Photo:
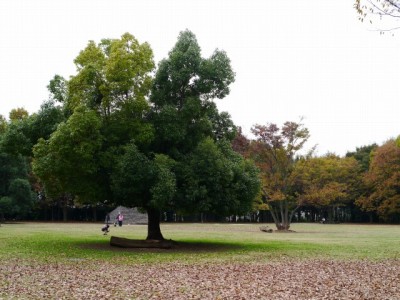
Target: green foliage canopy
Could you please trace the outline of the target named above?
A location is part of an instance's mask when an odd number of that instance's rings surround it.
[[[68,193],[80,196],[84,199],[92,199],[101,189],[96,182],[96,173],[98,169],[98,165],[96,158],[102,144],[102,138],[100,132],[100,127],[101,123],[97,113],[82,106],[79,106],[65,123],[61,123],[48,140],[40,139],[38,143],[34,148],[33,171],[41,180],[45,187],[46,191],[49,196],[58,196],[64,193]]]

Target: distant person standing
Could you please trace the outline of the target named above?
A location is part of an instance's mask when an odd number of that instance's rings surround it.
[[[116,218],[117,221],[120,228],[122,226],[124,217],[123,218],[123,214],[120,212],[119,212]]]
[[[105,219],[105,223],[107,226],[110,222],[110,215],[111,214],[107,213]]]

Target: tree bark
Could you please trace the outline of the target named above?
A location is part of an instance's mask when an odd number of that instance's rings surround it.
[[[273,209],[272,205],[270,211],[275,223],[276,227],[278,231],[284,231],[289,229],[290,225],[285,222],[284,211],[283,205],[280,202],[279,207],[279,212],[276,213]]]
[[[270,204],[270,210],[269,210],[276,226],[279,231],[279,221],[275,213],[274,208],[272,204]]]
[[[293,217],[296,213],[297,211],[298,213],[298,217],[300,222],[300,212],[297,210],[301,207],[298,205],[297,207],[293,209],[290,213],[289,220],[289,224],[291,224],[292,223]]]
[[[148,220],[148,234],[146,240],[164,240],[160,228],[160,211],[156,209],[150,208],[148,210],[147,208]]]
[[[293,211],[289,212],[288,202],[283,203],[285,204],[279,203],[279,207],[277,208],[278,212],[275,211],[273,206],[272,203],[269,204],[270,208],[270,212],[275,224],[278,231],[288,231],[290,228],[293,216],[297,210],[300,206],[297,206]]]

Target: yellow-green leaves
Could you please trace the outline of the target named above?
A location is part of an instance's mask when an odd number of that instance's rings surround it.
[[[94,41],[90,41],[85,49],[83,49],[74,61],[77,67],[78,73],[69,80],[68,85],[68,102],[69,108],[73,110],[78,105],[82,104],[92,109],[99,111],[102,115],[109,116],[114,112],[123,108],[127,103],[147,98],[151,85],[151,73],[154,68],[153,53],[148,43],[140,44],[134,36],[126,32],[120,39],[104,39],[97,46]]]

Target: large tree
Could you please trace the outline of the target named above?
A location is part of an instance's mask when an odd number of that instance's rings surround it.
[[[149,212],[149,227],[147,239],[163,240],[160,228],[160,214],[162,210],[177,210],[183,213],[213,213],[223,215],[248,211],[258,190],[258,181],[255,168],[233,151],[229,141],[234,138],[236,129],[228,113],[219,112],[213,98],[223,99],[229,92],[229,85],[234,79],[234,74],[231,68],[229,59],[225,52],[217,50],[208,58],[203,58],[195,36],[191,31],[180,32],[178,40],[166,59],[161,61],[155,76],[150,99],[152,106],[149,120],[154,126],[155,137],[149,147],[150,151],[141,154],[137,151],[130,150],[120,166],[121,170],[116,178],[114,187],[119,194],[119,199],[134,204],[141,202],[141,206]],[[131,168],[131,173],[123,172],[124,168]],[[134,193],[141,195],[136,197],[127,196]],[[139,177],[143,177],[145,187]],[[138,173],[142,169],[147,171]],[[122,181],[125,184],[116,184]]]
[[[296,191],[296,181],[293,173],[296,161],[296,156],[310,136],[308,129],[304,127],[302,123],[290,122],[286,122],[280,129],[276,124],[258,125],[253,126],[252,131],[256,139],[250,143],[249,154],[261,171],[260,173],[262,184],[262,196],[270,211],[278,230],[289,230],[292,218],[297,209],[300,207]]]
[[[193,212],[210,212],[224,214],[245,211],[259,188],[255,168],[232,150],[229,142],[235,135],[236,128],[227,113],[218,111],[213,99],[225,97],[229,92],[229,84],[235,79],[226,52],[216,50],[209,58],[201,57],[200,48],[193,33],[186,31],[181,33],[175,46],[159,66],[152,84],[150,74],[154,67],[151,50],[148,44],[141,44],[129,33],[116,40],[103,40],[97,46],[93,41],[76,57],[77,74],[67,81],[59,76],[54,77],[49,86],[54,99],[64,103],[66,113],[69,117],[65,123],[61,124],[48,140],[41,140],[35,148],[35,171],[50,191],[51,186],[56,192],[70,193],[85,201],[113,199],[113,203],[139,207],[147,211],[149,218],[148,234],[147,239],[163,240],[160,228],[160,212],[165,209],[178,209]],[[201,162],[204,156],[207,152],[207,163]],[[76,164],[80,164],[77,170],[72,169]]]

